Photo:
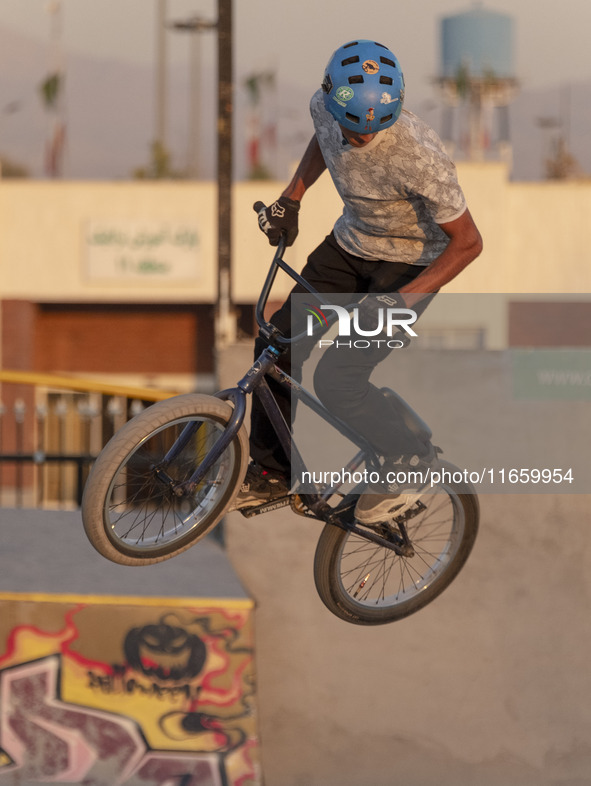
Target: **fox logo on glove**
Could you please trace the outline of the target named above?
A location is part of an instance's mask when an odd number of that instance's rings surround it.
[[[265,232],[273,226],[267,217],[267,210],[263,209],[259,212],[258,217],[259,225],[262,231]],[[285,215],[285,208],[276,201],[270,206],[270,213],[273,218],[283,218]]]
[[[280,238],[284,235],[288,246],[293,243],[298,233],[298,214],[300,203],[285,196],[282,196],[269,207],[262,207],[258,212],[258,221],[260,229],[266,234],[271,245],[278,245]]]

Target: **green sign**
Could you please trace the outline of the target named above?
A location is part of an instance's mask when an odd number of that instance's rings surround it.
[[[515,349],[511,350],[513,386],[515,398],[522,399],[551,400],[591,400],[591,350],[586,348],[578,349]]]
[[[89,279],[93,281],[126,280],[132,279],[159,282],[196,280],[199,276],[199,262],[200,242],[198,229],[195,223],[179,221],[158,222],[113,220],[109,221],[92,221],[88,223],[85,234],[86,270]]]

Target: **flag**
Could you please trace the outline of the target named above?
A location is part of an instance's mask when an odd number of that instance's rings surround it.
[[[61,176],[62,168],[63,156],[65,145],[66,131],[64,123],[58,121],[55,125],[52,138],[46,143],[45,160],[45,168],[47,176],[55,178]]]
[[[58,107],[58,102],[61,93],[63,78],[59,72],[52,73],[40,85],[39,90],[43,102],[46,108],[50,110],[54,110]]]

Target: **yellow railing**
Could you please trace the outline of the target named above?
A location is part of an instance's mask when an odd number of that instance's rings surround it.
[[[79,505],[86,475],[103,444],[131,416],[138,413],[146,405],[178,395],[180,391],[112,384],[73,376],[13,370],[0,370],[0,384],[3,388],[0,400],[0,506],[17,506]],[[31,402],[30,398],[12,387],[23,385],[47,391],[39,401]],[[95,396],[103,397],[103,404],[97,404]]]
[[[166,399],[179,394],[179,391],[171,391],[159,390],[152,388],[136,387],[117,385],[79,378],[53,374],[10,370],[0,370],[0,382],[59,388],[81,392],[98,393],[104,395],[119,396],[131,399],[138,399],[144,401],[157,401]]]

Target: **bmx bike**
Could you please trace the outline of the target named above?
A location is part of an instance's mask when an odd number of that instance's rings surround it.
[[[320,295],[283,260],[285,241],[280,240],[255,309],[260,332],[269,344],[235,386],[213,396],[195,393],[181,395],[153,404],[122,427],[103,448],[92,468],[82,496],[82,517],[86,535],[99,554],[121,565],[150,565],[180,554],[208,534],[229,510],[241,486],[250,457],[245,421],[247,395],[258,394],[285,454],[291,455],[293,477],[302,478],[306,465],[269,387],[267,377],[289,387],[290,393],[349,439],[359,449],[344,469],[353,475],[360,466],[380,467],[380,459],[363,437],[332,414],[322,403],[276,365],[285,346],[302,338],[304,333],[287,339],[264,318],[264,308],[279,268],[322,303]],[[457,468],[439,458],[441,482],[419,483],[412,490],[414,502],[403,513],[370,528],[357,523],[353,510],[365,484],[344,491],[342,485],[316,484],[312,493],[296,488],[287,496],[240,512],[249,517],[283,507],[324,524],[317,544],[314,562],[314,579],[319,596],[331,613],[348,622],[361,625],[377,625],[399,620],[421,609],[441,594],[463,567],[474,545],[479,523],[479,507],[476,493],[470,483],[452,481]],[[425,445],[430,445],[431,430],[409,405],[393,391],[384,389],[398,415]]]

